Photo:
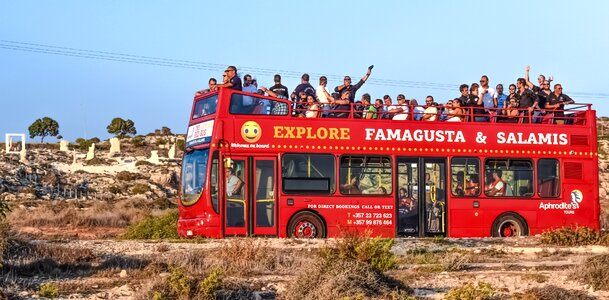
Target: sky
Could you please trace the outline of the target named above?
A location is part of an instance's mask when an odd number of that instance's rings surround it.
[[[0,140],[4,140],[4,133],[27,133],[29,125],[38,118],[51,117],[59,123],[61,135],[68,140],[111,137],[106,128],[115,117],[134,120],[139,135],[167,125],[175,133],[185,133],[194,92],[207,87],[209,77],[220,78],[227,65],[236,65],[241,76],[252,73],[260,85],[271,86],[274,73],[282,74],[284,83],[291,91],[300,81],[301,73],[311,73],[311,83],[317,87],[319,75],[328,75],[330,89],[342,83],[343,75],[350,75],[355,81],[364,76],[368,66],[374,64],[372,75],[355,96],[370,93],[373,99],[401,93],[422,103],[426,95],[433,95],[440,104],[459,96],[458,85],[479,82],[481,75],[489,75],[491,87],[501,82],[506,86],[524,76],[524,68],[530,64],[532,82],[540,74],[551,75],[577,103],[593,103],[598,116],[609,116],[609,107],[605,103],[609,98],[609,17],[609,1],[286,1],[94,1],[52,1],[0,0]],[[44,141],[57,142],[54,137]]]

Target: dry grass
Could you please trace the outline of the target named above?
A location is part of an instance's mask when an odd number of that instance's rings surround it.
[[[586,292],[577,290],[570,290],[555,286],[551,285],[547,285],[542,287],[538,287],[530,289],[523,293],[518,293],[511,296],[510,299],[521,300],[593,300],[598,298],[588,295]]]
[[[581,282],[589,285],[598,290],[609,290],[609,254],[604,254],[602,255],[597,255],[589,258],[582,264],[573,270],[572,277]]]
[[[541,238],[541,242],[545,244],[565,246],[575,246],[592,245],[596,244],[605,245],[609,244],[609,235],[601,233],[593,229],[586,227],[564,227],[562,228],[543,232]]]

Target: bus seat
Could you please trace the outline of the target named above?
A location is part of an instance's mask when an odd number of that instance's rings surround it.
[[[554,177],[549,178],[545,179],[539,184],[539,191],[540,197],[555,197],[559,195],[559,185],[558,178]]]

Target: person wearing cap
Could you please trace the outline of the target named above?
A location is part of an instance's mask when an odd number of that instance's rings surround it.
[[[330,101],[326,95],[326,94],[330,94],[326,87],[327,85],[327,77],[322,75],[319,79],[319,85],[316,89],[316,95],[319,102],[322,107],[323,111],[322,115],[327,117],[328,112],[330,109]]]
[[[242,84],[241,80],[237,74],[237,68],[234,66],[230,66],[224,71],[226,72],[228,81],[225,83],[212,85],[214,86],[209,88],[211,89],[215,89],[224,87],[240,91],[242,90]]]
[[[274,85],[267,90],[269,90],[274,93],[276,98],[287,99],[289,98],[289,94],[288,89],[287,87],[281,84],[281,77],[279,74],[275,74],[274,77],[274,81],[275,85]]]
[[[364,83],[369,77],[371,75],[371,71],[373,67],[374,66],[369,66],[366,75],[356,84],[355,85],[351,85],[351,79],[348,75],[344,77],[344,82],[343,84],[336,87],[335,88],[335,92],[337,92],[341,94],[341,96],[344,92],[348,91],[350,92],[350,96],[349,100],[352,104],[353,103],[355,98],[355,94],[357,91]]]
[[[402,94],[398,94],[397,99],[398,105],[392,109],[388,111],[393,114],[392,120],[406,120],[408,119],[409,109],[405,96]]]

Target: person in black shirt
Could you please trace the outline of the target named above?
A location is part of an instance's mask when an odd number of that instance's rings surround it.
[[[486,115],[487,113],[485,109],[484,110],[483,100],[478,94],[479,85],[477,83],[473,83],[470,88],[470,93],[468,101],[468,106],[475,107],[473,108],[474,120],[476,122],[488,122],[489,120]]]
[[[461,93],[461,95],[459,98],[455,98],[457,99],[461,102],[461,106],[466,106],[467,101],[468,102],[469,97],[469,93],[468,91],[469,87],[467,84],[464,84],[460,85],[459,89]]]
[[[355,85],[351,85],[351,79],[348,75],[344,77],[344,82],[343,84],[336,87],[335,88],[335,92],[336,92],[340,93],[342,98],[342,94],[346,92],[350,92],[350,96],[349,100],[352,104],[353,103],[355,98],[355,94],[357,91],[364,83],[369,77],[371,75],[371,71],[373,67],[373,65],[369,67],[367,72],[365,76]]]
[[[525,88],[527,87],[525,78],[518,78],[517,83],[518,92],[517,96],[519,100],[519,108],[526,109],[524,112],[523,123],[529,123],[529,120],[535,107],[538,107],[538,97],[532,90]]]
[[[241,79],[237,75],[237,68],[234,66],[229,66],[225,72],[228,76],[228,82],[226,83],[212,85],[214,86],[209,88],[214,89],[225,87],[236,90],[241,91],[242,89],[242,83]]]
[[[298,96],[299,96],[300,92],[304,92],[306,95],[310,95],[314,97],[316,97],[315,89],[309,82],[309,75],[305,73],[301,77],[301,84],[298,85],[295,89],[291,95],[292,100],[293,100]],[[305,99],[306,101],[306,96]]]
[[[279,74],[275,74],[277,75],[274,75],[274,79],[275,85],[274,85],[268,89],[273,92],[276,96],[277,98],[288,99],[289,95],[288,88],[285,86],[281,84],[281,77]]]
[[[554,92],[549,95],[547,99],[548,101],[546,105],[547,113],[554,113],[554,124],[565,124],[564,115],[564,104],[571,104],[575,102],[568,96],[562,93],[562,86],[559,84],[554,84]]]

